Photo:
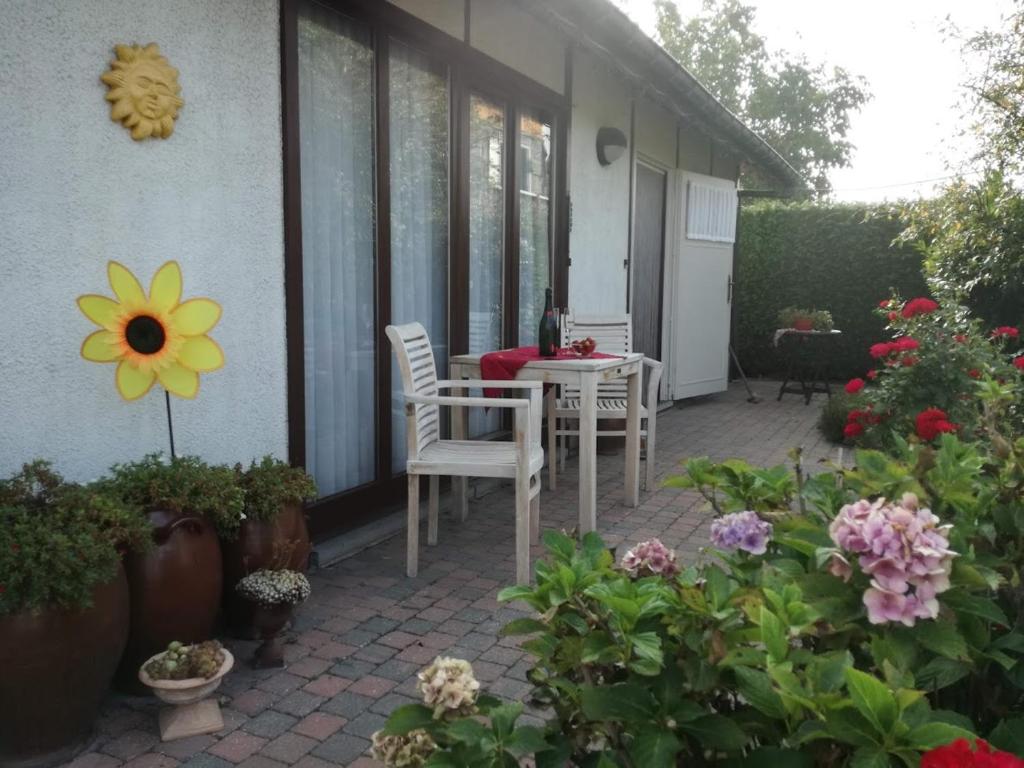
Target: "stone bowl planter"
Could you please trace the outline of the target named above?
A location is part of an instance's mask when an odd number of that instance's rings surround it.
[[[217,700],[206,698],[219,687],[224,676],[233,668],[234,658],[227,649],[223,649],[224,660],[218,672],[210,679],[196,678],[180,680],[155,680],[148,675],[145,668],[149,662],[163,655],[163,651],[151,657],[139,668],[138,677],[141,683],[150,688],[159,699],[171,705],[161,710],[159,714],[159,723],[162,742],[218,731],[224,727],[223,719]]]

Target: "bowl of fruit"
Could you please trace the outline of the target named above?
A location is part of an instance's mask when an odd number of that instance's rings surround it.
[[[234,658],[216,639],[201,643],[186,645],[176,641],[169,644],[166,650],[149,658],[139,670],[139,680],[151,689],[158,698],[172,706],[161,711],[159,717],[161,737],[164,741],[217,731],[223,728],[223,719],[216,700],[207,700],[208,696],[221,685],[223,677],[233,668]]]
[[[590,356],[596,350],[596,342],[593,338],[589,336],[583,339],[579,339],[571,341],[571,347],[577,356],[583,358]]]

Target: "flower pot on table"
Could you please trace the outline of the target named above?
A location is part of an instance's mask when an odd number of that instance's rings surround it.
[[[94,589],[92,607],[75,611],[47,609],[0,616],[0,764],[6,768],[43,768],[65,763],[89,742],[95,716],[125,647],[129,628],[129,590],[123,569],[119,568],[115,579]]]
[[[220,608],[223,582],[221,545],[213,527],[203,516],[155,509],[147,514],[153,526],[153,547],[146,553],[129,555],[126,564],[131,595],[131,618],[128,645],[116,678],[117,687],[126,692],[142,694],[148,692],[138,680],[137,671],[143,662],[176,640],[188,644],[200,642],[210,637]]]
[[[809,331],[813,330],[813,321],[809,318],[798,318],[793,321],[793,328],[800,331]]]
[[[305,515],[301,503],[284,504],[276,519],[268,521],[249,519],[243,521],[236,540],[222,542],[224,571],[224,617],[231,631],[242,637],[253,637],[254,631],[251,604],[236,593],[235,586],[245,576],[260,569],[281,568],[306,573],[311,547]],[[282,560],[279,555],[285,551],[288,556]]]

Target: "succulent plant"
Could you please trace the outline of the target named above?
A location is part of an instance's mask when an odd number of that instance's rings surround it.
[[[182,680],[198,678],[209,679],[215,676],[220,669],[225,659],[223,648],[216,639],[188,646],[176,641],[171,642],[163,653],[149,661],[144,668],[146,672],[153,680]]]

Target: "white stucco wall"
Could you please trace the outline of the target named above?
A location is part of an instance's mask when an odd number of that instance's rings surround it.
[[[644,99],[638,99],[636,103],[635,129],[636,135],[636,149],[639,155],[654,161],[667,169],[674,168],[676,164],[677,136],[677,120],[673,115],[663,108]]]
[[[564,93],[565,51],[565,41],[558,32],[505,0],[470,0],[470,45],[487,55],[559,93]]]
[[[629,184],[630,165],[628,152],[609,166],[600,166],[596,153],[596,134],[601,126],[611,126],[622,130],[630,144],[630,105],[627,90],[618,78],[594,57],[578,51],[574,53],[569,181],[572,204],[572,228],[570,235],[569,308],[580,313],[621,313],[626,311],[626,270],[622,263],[628,256]]]
[[[111,464],[168,448],[162,391],[155,388],[139,402],[123,403],[114,387],[114,366],[86,362],[79,357],[80,343],[95,328],[78,310],[74,297],[85,292],[112,295],[105,276],[108,258],[125,263],[146,285],[159,264],[174,257],[182,264],[185,298],[207,294],[223,303],[223,318],[211,334],[226,351],[226,368],[202,376],[199,396],[194,402],[172,398],[177,450],[220,462],[286,452],[286,408],[278,0],[88,0],[0,0],[0,138],[0,207],[4,227],[0,243],[0,477],[37,455],[53,459],[58,469],[75,480],[95,477]],[[185,103],[171,139],[133,142],[124,128],[112,122],[99,75],[108,67],[114,43],[157,42],[179,74]]]

